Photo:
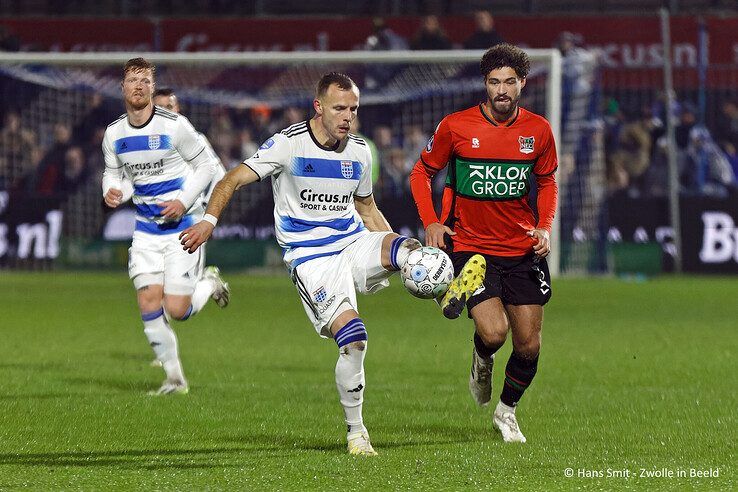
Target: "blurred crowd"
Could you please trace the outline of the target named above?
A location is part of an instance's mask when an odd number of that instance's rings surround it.
[[[699,112],[693,103],[683,101],[668,111],[661,99],[634,109],[612,97],[597,112],[604,129],[608,187],[612,193],[624,192],[631,196],[659,196],[668,193],[668,171],[665,134],[665,118],[673,118],[676,123],[677,158],[682,192],[722,197],[738,191],[738,100],[724,100],[717,123],[712,129],[700,123]],[[5,108],[0,131],[0,188],[28,196],[64,198],[86,184],[98,184],[104,165],[100,149],[105,126],[122,112],[122,102],[106,100],[98,94],[92,94],[85,117],[80,121],[58,122],[42,134],[24,125],[22,112]],[[215,107],[198,129],[205,133],[225,166],[230,169],[255,153],[259,145],[277,131],[313,115],[306,107],[270,108],[264,104],[246,109]],[[357,123],[356,132],[367,140],[375,158],[374,177],[377,196],[409,197],[408,174],[433,130],[415,124],[399,128],[384,124],[363,128]],[[382,17],[375,18],[373,31],[362,47],[368,50],[432,50],[458,48],[484,49],[504,41],[496,30],[493,15],[481,9],[473,14],[475,29],[460,47],[449,42],[438,16],[428,15],[420,18],[417,33],[410,39],[405,39],[389,28]],[[588,89],[579,71],[584,53],[577,35],[564,32],[556,43],[564,57],[563,125],[565,132],[571,96]],[[396,68],[391,65],[371,66],[365,81],[368,87],[384,83],[392,77]],[[13,50],[19,44],[6,32],[0,30],[0,49]],[[436,180],[437,192],[443,188],[443,178]]]
[[[615,99],[610,99],[605,113],[606,133],[606,151],[608,182],[610,192],[623,192],[632,197],[647,196],[663,196],[668,194],[669,179],[668,158],[666,140],[666,118],[671,118],[675,126],[676,158],[681,193],[723,198],[738,191],[738,105],[735,100],[724,100],[715,125],[712,129],[699,122],[699,111],[695,104],[687,101],[678,102],[669,111],[661,98],[652,104],[633,109],[622,108]]]

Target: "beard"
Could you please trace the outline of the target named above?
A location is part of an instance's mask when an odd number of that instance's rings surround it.
[[[515,98],[509,97],[503,100],[496,98],[491,100],[492,109],[497,113],[501,115],[507,115],[512,113],[515,109],[519,101],[520,97],[519,96]]]
[[[126,102],[128,106],[129,106],[134,110],[139,110],[144,109],[148,105],[150,101],[145,98],[141,96],[131,96],[130,98],[126,98]]]

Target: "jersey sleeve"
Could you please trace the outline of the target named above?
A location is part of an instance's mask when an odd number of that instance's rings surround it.
[[[362,171],[358,186],[355,192],[355,196],[362,198],[367,197],[372,194],[372,177],[373,159],[371,150],[367,145],[366,150],[366,158]]]
[[[105,165],[102,182],[102,189],[103,197],[111,188],[116,189],[121,189],[121,181],[124,175],[123,165],[120,161],[115,153],[109,133],[106,132],[103,139],[102,145],[102,149]]]
[[[537,176],[543,176],[552,174],[556,171],[558,164],[556,146],[550,126],[546,123],[544,132],[543,133],[542,151],[536,162],[533,171]]]
[[[243,164],[249,167],[256,173],[260,180],[271,175],[275,175],[280,173],[284,167],[289,165],[292,153],[289,138],[281,133],[277,133],[263,143],[254,155],[243,162]]]
[[[205,145],[199,134],[186,117],[179,115],[176,121],[176,128],[174,134],[174,140],[173,145],[183,159],[189,162],[193,160],[205,150]]]
[[[430,138],[426,146],[421,153],[420,160],[425,166],[436,172],[446,167],[453,151],[453,146],[452,135],[449,123],[449,118],[445,117],[438,125],[435,132]]]

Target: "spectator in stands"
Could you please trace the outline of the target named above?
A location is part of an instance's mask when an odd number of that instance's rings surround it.
[[[80,142],[87,142],[92,138],[95,131],[101,127],[104,129],[110,121],[110,112],[105,108],[103,96],[98,93],[94,93],[90,99],[90,106],[86,115],[74,129],[73,134],[73,140]],[[99,154],[99,146],[97,151]]]
[[[243,159],[249,158],[255,154],[258,150],[259,144],[253,140],[252,134],[250,129],[245,128],[241,130],[239,135],[240,139],[240,150],[239,152]],[[230,170],[231,168],[228,161],[223,161]]]
[[[271,121],[272,111],[268,105],[264,104],[260,104],[253,107],[251,111],[251,126],[255,140],[261,144],[272,136],[275,132]]]
[[[474,21],[476,25],[476,31],[468,38],[464,41],[463,46],[466,49],[487,49],[495,45],[504,43],[505,42],[496,30],[494,26],[494,19],[491,13],[486,10],[479,10],[474,13]]]
[[[374,17],[372,21],[373,25],[373,31],[367,38],[364,44],[364,49],[373,51],[398,50],[404,50],[408,49],[408,43],[404,38],[396,33],[390,28],[386,24],[385,20],[381,17]]]
[[[381,170],[380,186],[383,197],[404,197],[410,195],[408,173],[406,166],[407,157],[404,151],[400,148],[395,147],[391,149],[385,154],[387,157],[384,161]]]
[[[289,106],[283,110],[281,118],[272,124],[275,133],[290,126],[304,121],[307,119],[304,111],[300,108],[293,106]]]
[[[55,193],[58,197],[63,198],[75,192],[80,185],[84,183],[90,174],[86,162],[84,153],[81,147],[77,146],[72,146],[67,149],[64,158],[64,162],[63,173],[60,177],[56,186]]]
[[[731,142],[725,142],[723,149],[725,153],[727,159],[731,166],[732,171],[734,176],[738,179],[738,148]]]
[[[630,196],[635,197],[640,196],[643,191],[642,186],[642,178],[650,164],[652,146],[650,121],[642,116],[621,126],[614,150],[609,155],[609,166],[612,184],[615,189],[627,187]]]
[[[425,133],[420,125],[411,125],[405,129],[403,141],[403,150],[408,159],[405,164],[405,168],[408,176],[417,159],[417,156],[427,144],[429,137]]]
[[[0,190],[12,188],[23,175],[33,169],[38,161],[33,160],[34,151],[37,151],[37,138],[33,132],[22,127],[21,117],[17,112],[11,111],[5,114],[3,127],[0,131]]]
[[[66,155],[71,145],[71,136],[72,134],[70,126],[64,123],[57,123],[54,127],[54,143],[44,156],[34,176],[29,179],[26,184],[26,189],[32,194],[45,197],[52,197],[57,195],[62,187],[62,181],[64,180]]]
[[[399,50],[404,50],[408,49],[408,44],[406,40],[400,36],[387,26],[383,18],[376,16],[373,20],[373,32],[369,35],[364,44],[363,49],[374,51]],[[367,72],[364,85],[367,89],[371,90],[387,83],[402,67],[392,64],[373,64],[366,67]]]
[[[452,48],[452,44],[442,28],[437,16],[433,15],[427,15],[422,18],[421,25],[411,44],[412,50],[446,50]]]
[[[738,147],[738,105],[732,101],[727,101],[723,103],[720,116],[719,116],[715,133],[716,139],[725,149],[725,143],[730,143],[734,148]]]
[[[683,151],[687,149],[690,143],[690,134],[697,122],[695,106],[691,102],[686,102],[681,104],[681,110],[679,116],[679,121],[675,128],[675,138],[677,146],[677,149]]]
[[[736,179],[728,159],[713,139],[706,127],[696,124],[691,130],[689,136],[689,142],[686,152],[686,160],[687,166],[686,175],[688,190],[697,193],[720,198],[727,197],[730,192],[736,190]]]

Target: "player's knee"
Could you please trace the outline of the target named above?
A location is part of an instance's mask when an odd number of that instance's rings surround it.
[[[342,354],[349,354],[354,351],[361,352],[365,351],[368,337],[366,329],[361,318],[356,317],[347,322],[344,326],[335,333],[334,338]]]
[[[536,334],[525,338],[514,343],[514,350],[521,358],[533,360],[533,359],[537,358],[540,351],[540,337]]]
[[[161,290],[147,286],[138,289],[137,296],[138,305],[141,312],[151,312],[156,311],[162,307],[162,294]]]
[[[182,321],[188,319],[191,313],[192,309],[191,302],[183,302],[179,300],[175,301],[165,297],[164,302],[164,308],[171,318]]]
[[[507,322],[499,325],[492,322],[475,322],[476,331],[483,342],[487,347],[500,347],[505,343],[508,330]]]

